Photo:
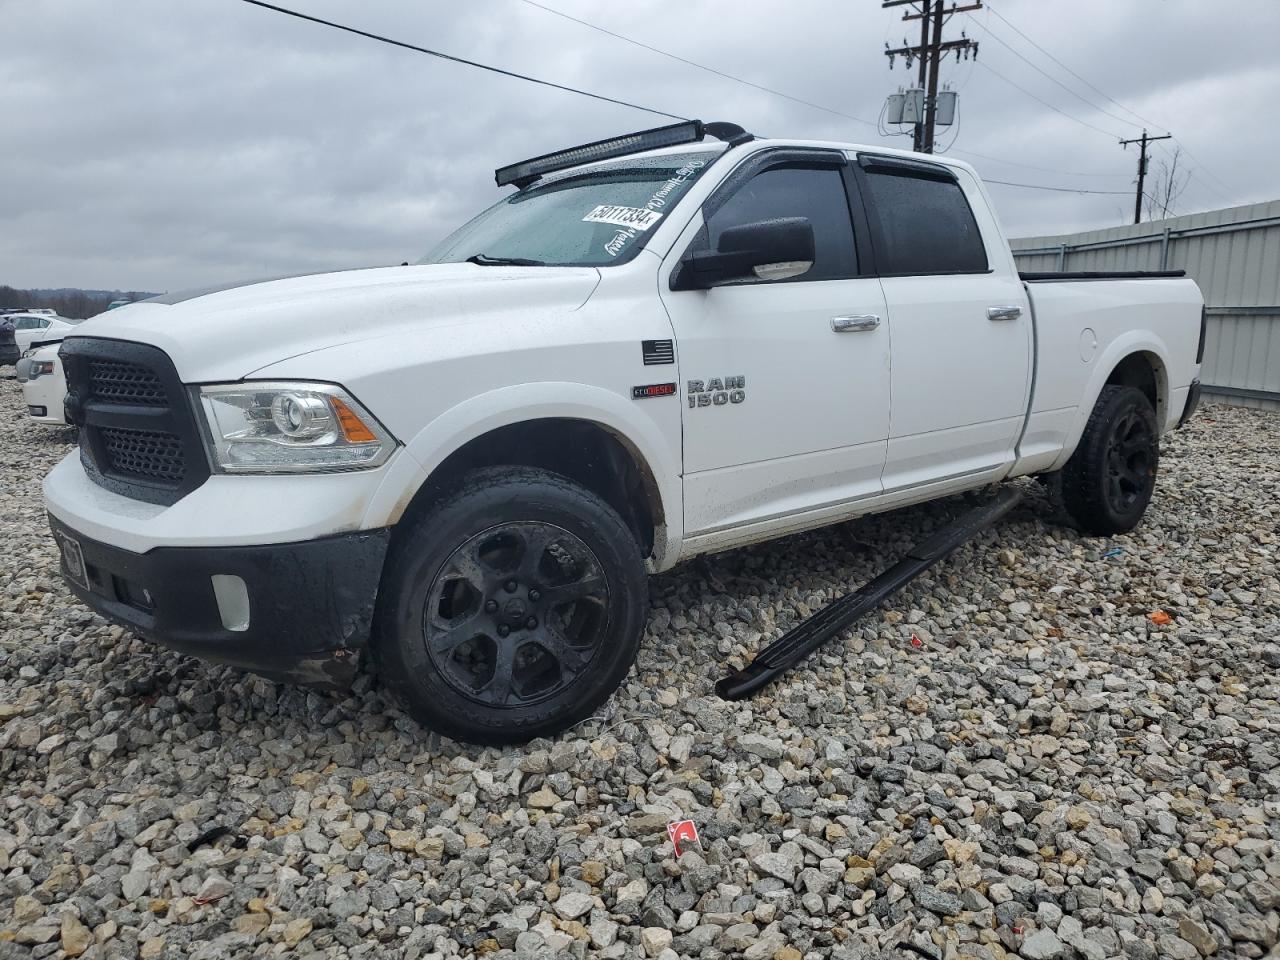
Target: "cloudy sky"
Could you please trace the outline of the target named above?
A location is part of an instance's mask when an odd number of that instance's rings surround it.
[[[0,1],[0,282],[20,287],[74,286],[164,291],[242,278],[417,259],[452,228],[497,198],[493,167],[560,147],[669,121],[643,113],[476,70],[292,19],[236,0]],[[948,62],[943,75],[960,90],[960,123],[943,134],[942,144],[993,180],[1100,191],[1088,194],[992,186],[1004,223],[1013,236],[1108,226],[1131,219],[1136,148],[1121,149],[1116,140],[1170,124],[1176,138],[1155,150],[1153,172],[1178,143],[1191,178],[1176,210],[1190,212],[1280,197],[1274,120],[1280,95],[1278,0],[1057,0],[994,0],[994,7],[953,19],[947,37],[965,32],[982,43],[978,62]],[[539,0],[544,6],[828,110],[806,106],[657,54],[520,0],[280,0],[282,5],[399,39],[685,116],[737,121],[758,134],[909,145],[909,138],[880,136],[875,123],[886,95],[909,78],[901,60],[891,73],[882,49],[918,32],[877,0],[631,0],[624,4]]]

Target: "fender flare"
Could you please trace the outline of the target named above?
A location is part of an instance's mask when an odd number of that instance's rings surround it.
[[[1095,362],[1083,393],[1084,401],[1077,409],[1076,415],[1059,456],[1048,469],[1059,470],[1071,457],[1080,441],[1089,418],[1108,379],[1121,362],[1135,354],[1148,354],[1154,359],[1157,396],[1166,408],[1169,402],[1169,380],[1168,373],[1170,352],[1166,342],[1150,330],[1137,330],[1124,333],[1111,342]],[[1157,421],[1162,433],[1167,429],[1168,409],[1163,412],[1157,409]]]
[[[655,570],[665,569],[675,563],[683,537],[683,507],[679,449],[673,451],[656,424],[641,415],[620,395],[599,387],[576,382],[551,381],[519,384],[498,388],[472,397],[444,411],[404,443],[404,449],[367,506],[362,522],[365,529],[396,524],[416,493],[446,459],[469,442],[496,429],[528,421],[557,418],[592,422],[610,432],[637,458],[653,479],[665,522],[656,529],[652,565]]]

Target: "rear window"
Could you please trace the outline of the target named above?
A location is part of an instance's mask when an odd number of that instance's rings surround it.
[[[940,274],[987,272],[988,263],[980,231],[960,184],[948,179],[938,179],[909,172],[875,168],[865,170],[870,215],[875,228],[877,269],[880,274]]]

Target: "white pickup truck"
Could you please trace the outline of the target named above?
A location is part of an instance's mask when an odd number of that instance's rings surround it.
[[[628,673],[647,620],[646,575],[691,557],[956,493],[1021,475],[1060,473],[1064,504],[1084,532],[1103,535],[1134,528],[1152,495],[1160,435],[1193,414],[1203,339],[1202,299],[1194,282],[1169,275],[1020,276],[985,189],[971,167],[955,160],[838,143],[757,139],[731,124],[687,122],[555,153],[498,170],[497,183],[516,188],[445,240],[422,264],[294,277],[132,303],[81,325],[64,343],[68,421],[80,427],[81,446],[50,472],[43,487],[65,577],[82,601],[146,637],[188,653],[285,679],[346,683],[366,652],[418,719],[455,737],[480,742],[517,741],[558,731],[593,712]]]

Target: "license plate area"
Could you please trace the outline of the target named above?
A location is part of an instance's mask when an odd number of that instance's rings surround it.
[[[61,530],[55,530],[54,534],[60,550],[62,572],[71,581],[85,590],[89,589],[87,572],[82,549],[77,539]]]

